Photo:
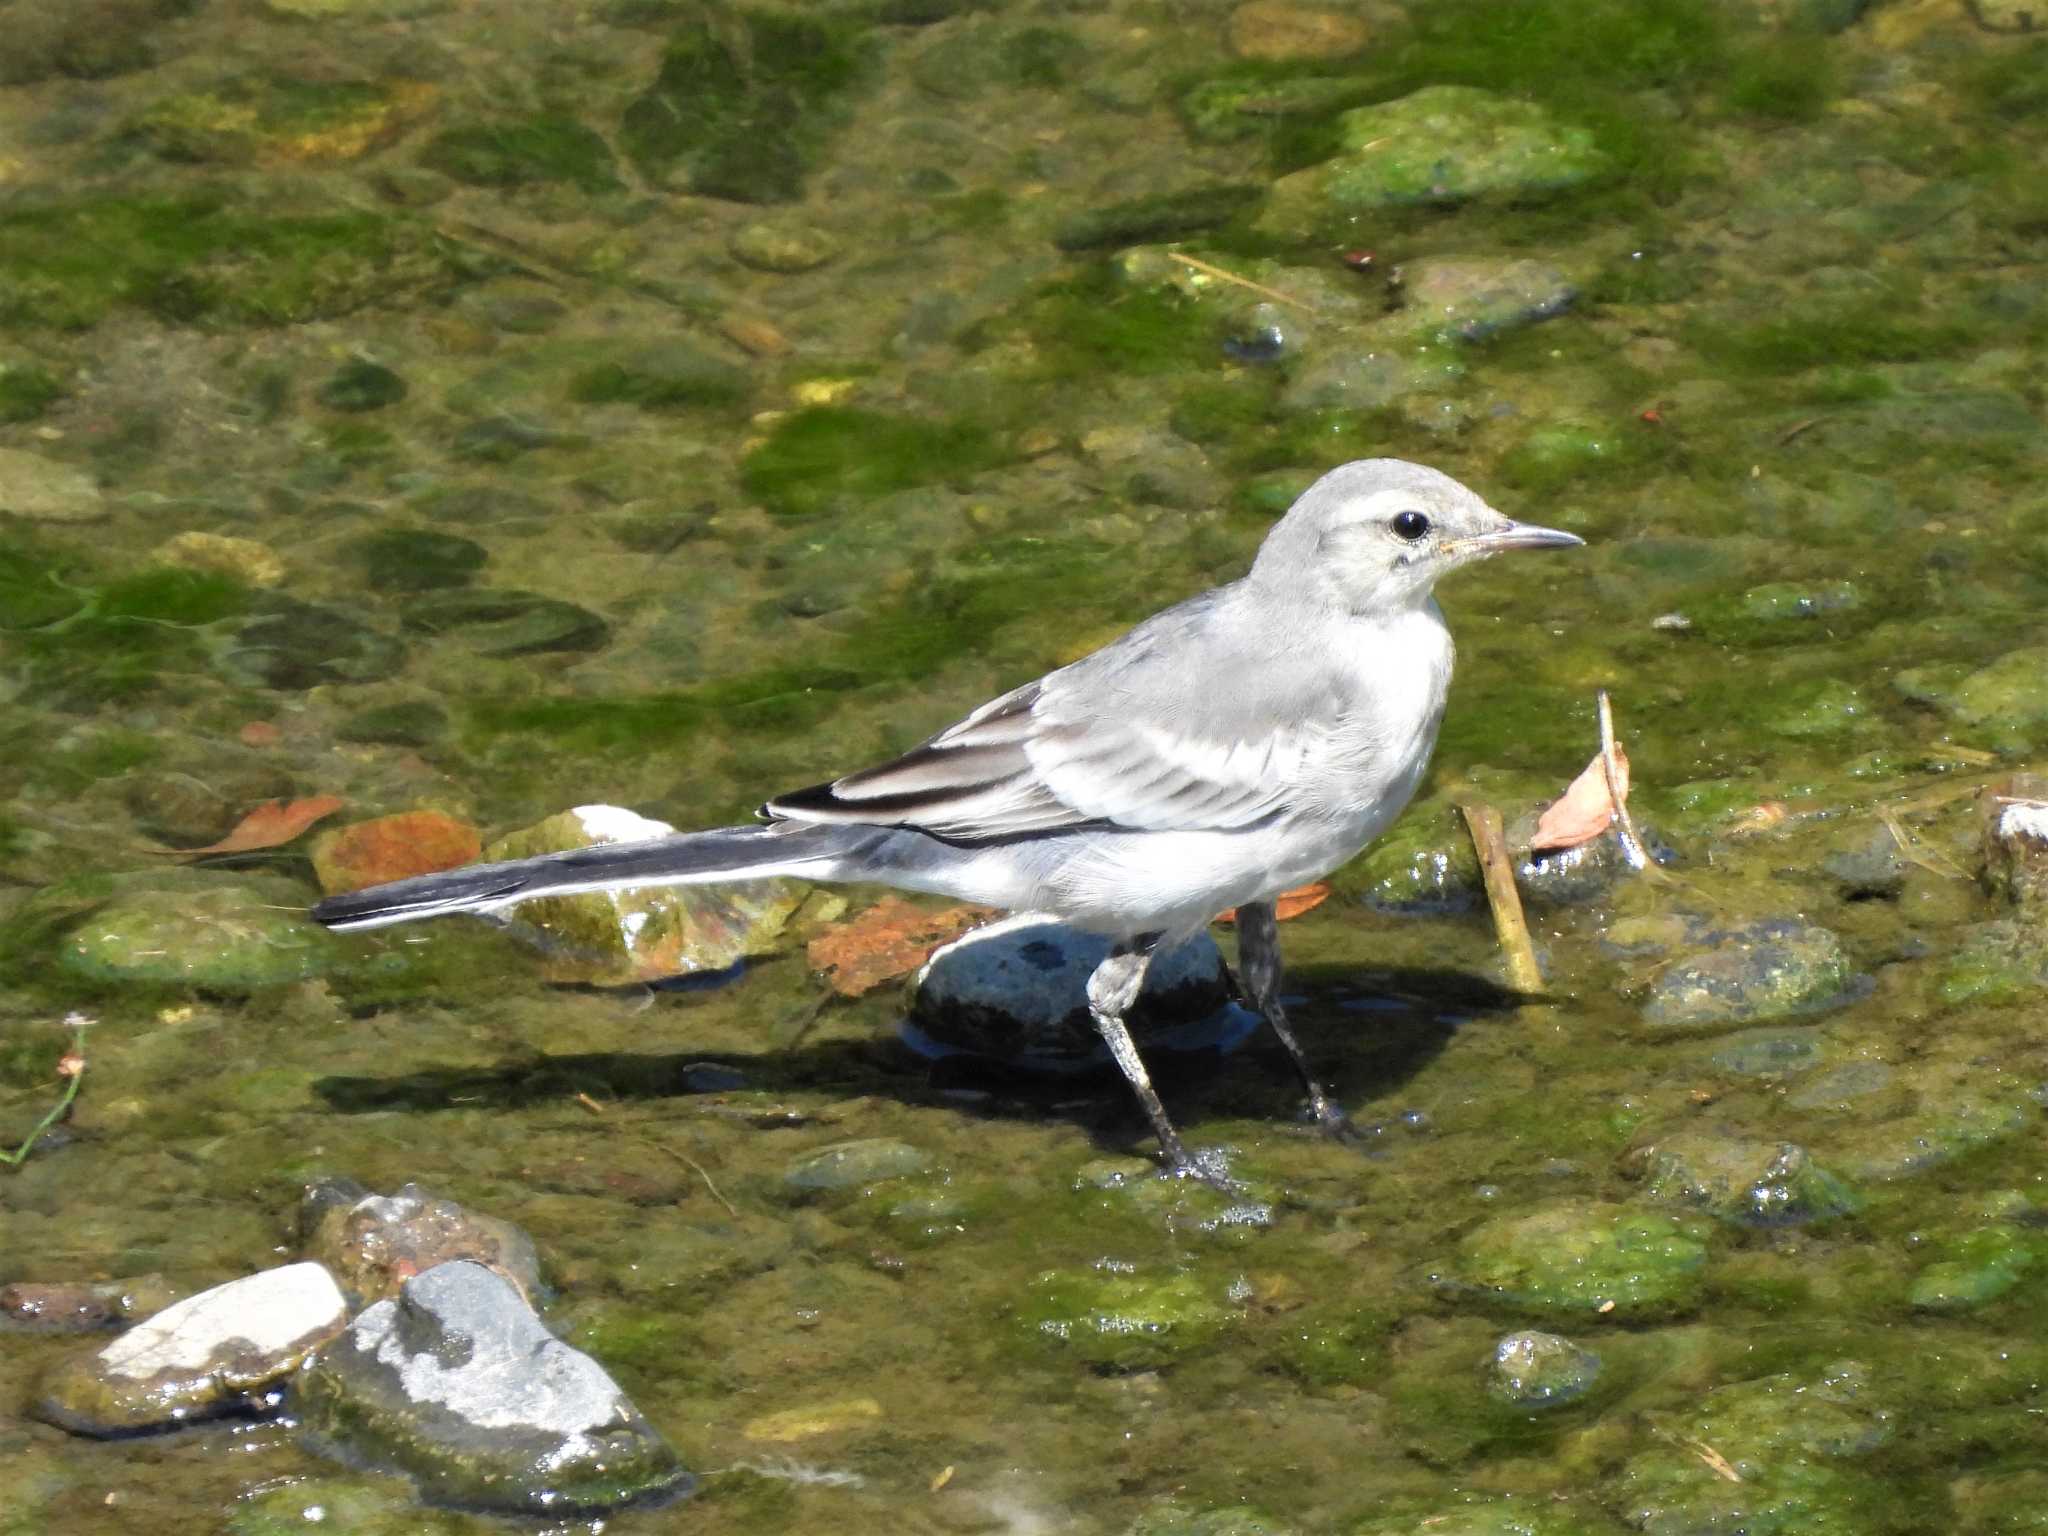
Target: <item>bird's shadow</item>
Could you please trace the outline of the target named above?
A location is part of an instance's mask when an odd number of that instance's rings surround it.
[[[873,1095],[911,1104],[946,1103],[992,1117],[1075,1120],[1106,1139],[1141,1130],[1143,1118],[1113,1067],[1051,1075],[982,1056],[927,1057],[884,1030],[869,1038],[805,1041],[755,1054],[713,1051],[536,1053],[484,1067],[436,1067],[386,1075],[333,1075],[313,1082],[312,1090],[331,1110],[346,1114],[428,1113],[452,1108],[513,1110],[586,1096],[601,1103],[714,1098],[757,1107],[757,1125],[805,1124],[805,1112],[777,1098],[806,1094]],[[1289,976],[1290,1018],[1325,1087],[1342,1104],[1358,1104],[1397,1089],[1436,1056],[1458,1030],[1507,1013],[1527,999],[1477,975],[1451,970],[1311,966]],[[1261,1025],[1239,1050],[1147,1051],[1147,1063],[1178,1117],[1191,1126],[1218,1114],[1287,1119],[1300,1104],[1300,1083],[1278,1041]]]

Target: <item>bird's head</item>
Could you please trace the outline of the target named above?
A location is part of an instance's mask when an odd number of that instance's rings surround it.
[[[1350,462],[1328,472],[1307,489],[1269,533],[1253,566],[1253,579],[1283,584],[1304,600],[1318,599],[1357,612],[1400,609],[1424,603],[1437,579],[1458,566],[1507,550],[1581,545],[1576,535],[1510,520],[1456,480],[1425,466],[1393,458]]]

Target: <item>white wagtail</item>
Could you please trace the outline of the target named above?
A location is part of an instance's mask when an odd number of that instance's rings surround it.
[[[1351,462],[1320,477],[1269,532],[1247,576],[1167,608],[1094,653],[997,698],[895,760],[766,802],[761,824],[598,846],[408,879],[320,901],[312,915],[335,930],[369,928],[454,912],[491,913],[535,897],[610,888],[793,876],[808,880],[873,882],[1054,917],[1114,941],[1086,987],[1093,1021],[1149,1117],[1170,1167],[1196,1172],[1124,1025],[1153,953],[1236,907],[1243,989],[1299,1067],[1316,1120],[1335,1131],[1345,1120],[1317,1084],[1282,1010],[1275,896],[1332,871],[1385,830],[1416,791],[1435,742],[1452,670],[1453,643],[1431,589],[1452,568],[1505,550],[1579,545],[1577,536],[1511,521],[1445,474],[1401,460]]]

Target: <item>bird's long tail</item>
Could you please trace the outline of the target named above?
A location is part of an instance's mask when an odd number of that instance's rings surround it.
[[[361,930],[454,913],[488,913],[536,897],[646,885],[710,883],[787,875],[829,880],[881,833],[874,827],[778,823],[765,826],[722,828],[642,840],[604,844],[410,878],[328,898],[313,906],[311,916],[334,931]]]

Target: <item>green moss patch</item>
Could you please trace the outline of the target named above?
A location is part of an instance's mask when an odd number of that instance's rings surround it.
[[[777,514],[816,515],[845,503],[966,476],[994,467],[1003,460],[1004,450],[990,429],[971,420],[931,421],[851,408],[827,407],[799,411],[779,421],[767,440],[745,458],[741,481],[747,493]]]
[[[592,194],[614,191],[620,187],[610,149],[602,137],[576,119],[557,115],[542,115],[520,120],[450,128],[430,141],[420,155],[423,164],[470,185],[507,189],[543,183],[568,183]]]

